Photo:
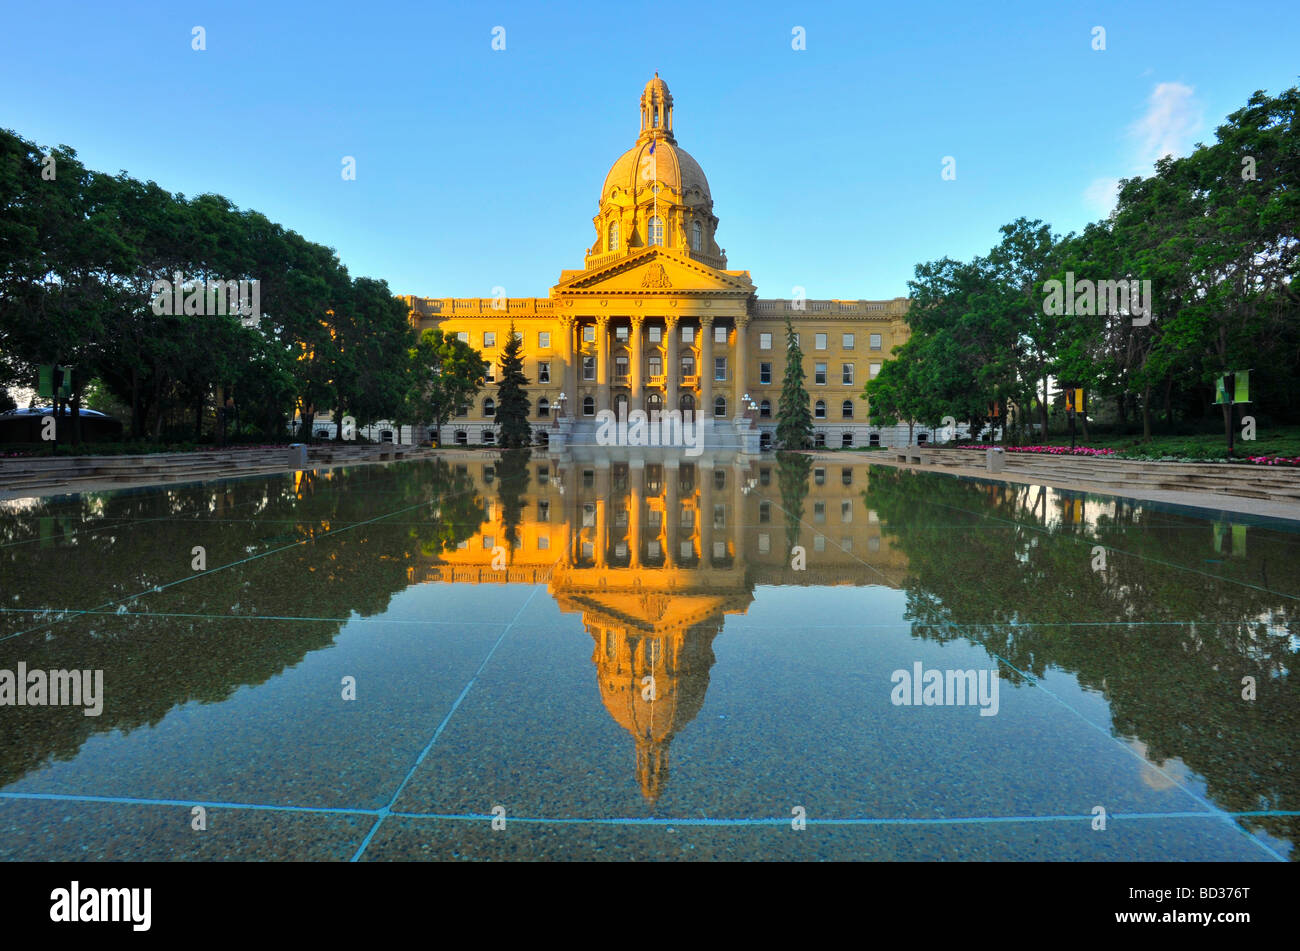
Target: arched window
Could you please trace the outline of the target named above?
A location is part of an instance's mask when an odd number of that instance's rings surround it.
[[[842,406],[842,416],[846,419],[852,419],[854,415],[854,408],[851,400],[844,400]]]
[[[772,433],[764,431],[760,433],[760,450],[765,451],[771,449],[772,439]]]
[[[691,241],[691,248],[695,251],[700,251],[702,242],[702,227],[700,222],[697,221],[692,224]]]
[[[815,448],[825,448],[825,434],[822,432],[815,433],[814,442]]]
[[[657,411],[662,412],[663,404],[663,400],[661,395],[657,393],[650,393],[647,397],[646,401],[647,411],[652,412]]]
[[[679,399],[679,409],[683,411],[693,411],[695,408],[695,403],[694,396],[689,393],[682,393]]]
[[[851,448],[853,445],[853,437],[852,433],[846,433],[848,432],[842,434],[841,444],[842,448]]]
[[[493,418],[495,415],[495,401],[491,398],[484,399],[483,408],[483,416],[486,418]]]
[[[648,244],[654,246],[663,246],[663,220],[657,216],[650,219],[648,230],[649,239]]]
[[[544,430],[538,430],[536,434],[536,441],[537,445],[544,447],[548,446],[549,442],[549,434]]]
[[[879,447],[881,438],[879,433],[871,433],[869,436],[869,445],[873,447]]]
[[[615,415],[617,419],[624,420],[628,419],[629,405],[629,399],[627,394],[619,393],[615,396],[614,405]]]
[[[538,418],[548,418],[550,406],[549,401],[546,397],[541,397],[538,402]]]
[[[466,430],[455,430],[454,439],[456,445],[468,445],[468,434]]]
[[[826,418],[826,403],[822,400],[816,400],[814,408],[814,417],[818,419],[822,419]]]
[[[595,401],[593,396],[586,396],[583,400],[583,416],[595,416]]]
[[[771,404],[769,400],[765,399],[760,401],[759,406],[759,414],[760,418],[771,418]]]
[[[607,250],[612,251],[619,249],[619,226],[618,221],[611,221],[608,227],[608,237]]]
[[[727,402],[724,396],[717,396],[714,401],[714,417],[725,417],[727,412]]]

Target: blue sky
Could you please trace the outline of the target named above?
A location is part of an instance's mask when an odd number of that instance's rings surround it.
[[[885,298],[903,295],[917,261],[982,254],[996,241],[998,226],[1023,214],[1070,232],[1103,215],[1115,179],[1145,172],[1162,151],[1184,154],[1259,88],[1275,93],[1297,82],[1300,5],[1289,2],[1044,3],[573,3],[119,3],[23,4],[7,0],[0,33],[0,125],[44,145],[70,144],[91,168],[130,173],[182,193],[218,192],[336,250],[352,274],[385,278],[395,292],[434,296],[545,295],[563,268],[581,268],[604,173],[636,139],[640,90],[657,68],[674,95],[677,137],[709,177],[730,268],[750,270],[762,297],[788,297],[798,284],[813,298]],[[356,157],[357,180],[342,180],[342,156]],[[191,49],[192,27],[205,27],[206,51]],[[493,27],[505,26],[505,51],[491,49]],[[956,179],[941,179],[943,157],[956,159]],[[1092,49],[1094,26],[1105,27],[1106,50]],[[790,48],[795,26],[806,32],[806,50]]]

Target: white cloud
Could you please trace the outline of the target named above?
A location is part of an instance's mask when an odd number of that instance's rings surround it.
[[[1176,82],[1157,83],[1148,101],[1146,113],[1130,128],[1130,134],[1137,143],[1135,161],[1148,175],[1150,167],[1163,156],[1180,156],[1188,153],[1201,126],[1201,113],[1199,105],[1195,101],[1192,87]]]
[[[1110,177],[1096,178],[1084,189],[1083,200],[1092,212],[1101,217],[1107,217],[1114,208],[1117,200],[1119,184],[1119,179]]]

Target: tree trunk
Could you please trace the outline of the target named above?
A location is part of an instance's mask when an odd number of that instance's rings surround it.
[[[1045,374],[1042,380],[1043,392],[1042,399],[1040,403],[1040,418],[1042,429],[1040,442],[1046,443],[1048,435],[1048,410],[1049,388],[1048,379]]]
[[[137,440],[142,437],[144,426],[140,396],[139,375],[137,367],[133,367],[131,373],[132,408],[131,427],[132,438]]]
[[[1150,398],[1151,388],[1149,386],[1144,389],[1142,396],[1142,417],[1143,443],[1149,443],[1151,439],[1151,427]]]

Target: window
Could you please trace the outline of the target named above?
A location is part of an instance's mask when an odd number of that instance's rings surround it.
[[[759,406],[759,412],[760,418],[771,418],[771,402],[765,399],[760,401]]]
[[[495,401],[491,398],[484,399],[483,408],[483,416],[486,418],[493,418],[495,415]]]
[[[818,467],[814,469],[814,485],[821,486],[825,485],[825,469],[822,467]]]
[[[760,450],[765,451],[771,449],[772,433],[768,431],[762,431],[760,434]]]
[[[819,362],[815,364],[815,384],[820,385],[825,385],[827,381],[827,364],[823,362]]]
[[[725,397],[719,396],[714,399],[714,417],[725,417],[727,413],[727,405]],[[716,470],[721,473],[724,470]]]
[[[538,349],[549,349],[551,345],[551,336],[550,332],[538,332]]]
[[[582,338],[585,343],[591,343],[595,342],[595,331],[596,329],[594,325],[584,325],[582,329]]]
[[[869,341],[871,350],[875,350],[877,351],[882,349],[882,334],[873,334],[870,335]]]
[[[762,362],[760,365],[760,384],[770,384],[772,381],[772,364],[769,362]]]
[[[726,486],[726,470],[722,468],[715,468],[713,476],[714,486],[715,490],[723,490]],[[722,527],[721,522],[715,517],[715,527]]]
[[[657,393],[651,392],[646,399],[646,407],[648,412],[661,412],[663,405],[662,397]],[[658,491],[652,489],[652,493]]]
[[[485,379],[488,383],[496,382],[496,365],[493,363],[489,363],[488,366]]]
[[[771,539],[769,533],[761,533],[757,536],[758,550],[759,554],[766,554],[770,552],[771,546]]]
[[[543,536],[539,536],[536,542],[538,550],[545,550],[549,549],[549,544],[550,540],[549,537]]]
[[[841,484],[844,486],[851,486],[853,482],[853,468],[846,466],[841,469]],[[851,503],[846,501],[841,504],[842,513],[851,512]],[[851,516],[842,518],[846,522],[851,520]],[[843,434],[851,437],[851,434]]]
[[[694,396],[689,393],[683,393],[679,399],[679,409],[685,412],[693,412],[695,408]]]
[[[844,333],[842,336],[842,349],[851,350],[855,348],[855,334],[851,333]]]
[[[690,344],[694,342],[695,334],[695,328],[690,325],[683,325],[681,328],[681,342]]]
[[[459,417],[464,417],[468,415],[469,409],[469,405],[462,405],[457,408],[456,415]]]
[[[853,444],[853,437],[851,433],[843,433],[841,443],[842,448],[851,448]]]
[[[693,355],[687,354],[681,357],[681,371],[683,378],[693,376],[695,372],[695,365]]]
[[[496,333],[492,331],[485,331],[483,337],[483,344],[485,348],[495,347],[496,343]]]
[[[821,419],[826,418],[826,403],[822,400],[817,400],[814,409],[814,418]]]
[[[596,378],[596,356],[584,356],[582,365],[583,367],[583,381],[594,381]]]
[[[772,333],[759,333],[759,350],[772,350]]]
[[[649,343],[657,343],[661,342],[663,328],[656,325],[647,328],[647,335]]]
[[[825,434],[821,432],[816,432],[814,439],[814,444],[815,448],[825,448]]]
[[[457,332],[456,336],[459,341],[465,343],[469,344],[469,333],[466,331]]]
[[[583,415],[588,417],[595,416],[595,399],[591,396],[586,396],[583,400]]]
[[[854,416],[854,408],[852,400],[844,400],[842,406],[842,418],[847,419],[852,419]]]
[[[538,366],[538,383],[548,383],[551,381],[550,374],[550,363],[546,361],[539,361]]]
[[[770,467],[761,467],[759,473],[759,484],[762,486],[769,486],[771,483],[771,471]]]
[[[842,383],[845,385],[852,385],[854,381],[854,364],[848,363],[842,364]]]
[[[825,350],[827,347],[827,334],[823,333],[817,333],[815,336],[815,350]]]
[[[764,501],[759,503],[759,510],[758,515],[760,523],[770,523],[771,519],[771,502]]]
[[[626,343],[630,337],[630,328],[625,325],[620,325],[615,328],[615,339],[619,342]]]
[[[481,444],[488,445],[494,444],[495,440],[495,435],[493,430],[489,429],[484,429],[481,434]]]
[[[826,520],[826,506],[825,502],[814,502],[814,522],[820,524],[824,524]]]
[[[629,374],[629,357],[623,354],[620,354],[615,357],[615,376],[620,379],[626,379]]]
[[[523,345],[524,340],[524,336],[522,331],[515,331],[510,335],[513,339]]]
[[[539,399],[537,406],[537,414],[539,418],[549,418],[549,401],[545,396]]]
[[[456,430],[454,434],[454,441],[456,445],[461,445],[463,446],[468,445],[468,434],[466,430]]]
[[[691,241],[691,247],[693,251],[700,251],[702,242],[702,228],[700,222],[697,221],[692,224]]]
[[[619,249],[619,226],[617,221],[611,221],[607,230],[607,250],[614,251]]]
[[[714,330],[714,343],[726,344],[728,337],[728,331],[725,326],[715,325]]]
[[[537,518],[539,522],[549,522],[550,504],[549,500],[539,500],[537,506]],[[542,474],[543,470],[539,472],[539,478]]]
[[[876,447],[880,446],[880,433],[871,433],[869,436],[869,446]]]
[[[727,377],[727,358],[723,356],[721,357],[715,357],[714,376],[714,381],[726,381]]]
[[[878,376],[882,365],[879,363],[872,363],[870,366],[870,378],[874,379]]]
[[[661,218],[657,217],[652,217],[649,222],[649,245],[654,246],[663,246],[663,222]]]
[[[662,375],[662,358],[656,354],[650,356],[648,359],[649,375],[652,377],[657,377]]]

